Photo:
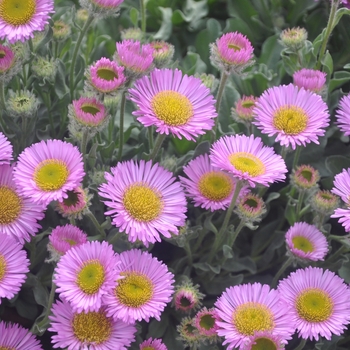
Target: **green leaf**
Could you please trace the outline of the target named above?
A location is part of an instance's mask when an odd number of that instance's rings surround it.
[[[154,36],[154,39],[158,39],[167,40],[170,38],[172,31],[172,9],[170,8],[159,7],[160,12],[161,10],[162,16],[162,22],[161,26],[158,31]]]
[[[325,70],[328,76],[331,76],[333,72],[333,61],[332,57],[329,52],[328,50],[322,60],[322,63],[325,68]]]
[[[193,75],[196,73],[205,73],[207,68],[206,64],[204,63],[199,55],[199,54],[192,52],[187,52],[187,54],[183,60],[182,63],[182,72],[188,75]]]
[[[217,276],[212,280],[207,279],[203,279],[202,284],[207,294],[215,295],[219,295],[227,288],[232,286],[239,285],[243,280],[243,274],[238,275]]]
[[[139,12],[138,11],[136,8],[132,7],[130,10],[130,19],[134,27],[137,27],[138,25]]]
[[[343,15],[350,15],[350,9],[349,9],[345,7],[341,7],[343,8],[339,8],[336,12],[335,18],[333,24],[333,28],[338,24]]]
[[[223,253],[225,258],[229,259],[233,257],[233,252],[231,247],[227,245],[223,245]]]
[[[341,155],[331,155],[326,158],[325,164],[327,169],[331,174],[335,175],[342,172],[343,169],[347,169],[350,168],[350,159]]]
[[[330,93],[331,92],[333,91],[337,88],[350,81],[350,72],[342,71],[338,71],[334,73],[333,77],[330,81],[328,89]],[[344,65],[345,70],[347,67],[345,66]],[[349,67],[350,69],[350,65],[349,63]]]

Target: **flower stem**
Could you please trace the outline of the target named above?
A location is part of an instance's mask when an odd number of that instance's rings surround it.
[[[285,160],[287,153],[287,148],[286,146],[282,146],[281,153],[282,154],[280,154],[283,159],[284,160]]]
[[[297,146],[294,156],[293,164],[292,169],[295,169],[298,164],[299,159],[301,151],[301,146]]]
[[[148,137],[149,141],[148,139],[149,143],[149,152],[151,152],[151,150],[152,150],[154,146],[153,133],[153,127],[151,126],[149,127],[148,128]]]
[[[281,267],[278,271],[273,279],[271,286],[273,289],[276,286],[279,278],[287,268],[288,267],[290,266],[293,260],[293,257],[289,257]]]
[[[146,31],[146,16],[144,0],[140,0],[140,4],[141,20],[141,29],[144,34]]]
[[[90,211],[88,211],[87,215],[90,219],[98,231],[99,231],[100,235],[101,238],[104,239],[106,238],[106,234],[97,220],[94,214]]]
[[[124,91],[122,95],[120,110],[120,116],[119,135],[119,144],[117,160],[120,161],[121,161],[123,149],[124,139],[124,119],[126,100],[126,91]]]
[[[6,110],[5,95],[4,85],[2,81],[0,79],[0,106],[2,110]]]
[[[294,349],[297,350],[302,350],[306,344],[307,339],[306,341],[306,339],[302,339],[299,344],[297,348]]]
[[[157,138],[156,139],[154,147],[152,151],[147,158],[147,160],[155,160],[159,151],[160,148],[163,143],[164,139],[166,138],[166,134],[165,133],[163,134],[158,134]]]
[[[237,239],[238,235],[244,226],[246,222],[246,221],[242,219],[237,227],[234,232],[234,233],[231,238],[228,245],[232,248],[234,244],[236,239]]]
[[[77,41],[75,47],[73,54],[70,70],[70,95],[72,100],[74,97],[74,89],[75,85],[74,78],[75,68],[77,56],[79,51],[82,40],[86,33],[94,18],[91,14],[90,14],[83,27],[80,33]]]
[[[300,217],[300,213],[302,204],[304,199],[305,191],[300,191],[299,193],[297,206],[296,209],[296,220],[299,221]]]

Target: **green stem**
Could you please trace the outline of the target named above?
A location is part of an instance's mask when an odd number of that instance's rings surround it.
[[[284,160],[285,160],[287,153],[287,147],[286,146],[282,146],[281,152],[281,156],[283,159]]]
[[[124,91],[122,95],[120,110],[120,116],[119,135],[119,144],[117,160],[120,161],[121,161],[123,149],[124,139],[124,119],[126,100],[126,91]]]
[[[0,106],[3,111],[7,110],[6,109],[5,96],[5,91],[3,82],[0,79]]]
[[[101,238],[104,239],[106,238],[106,234],[104,230],[103,230],[101,226],[94,215],[90,210],[87,214],[87,215],[90,219],[98,231],[99,231],[100,235]]]
[[[306,341],[306,339],[302,339],[299,344],[297,348],[294,349],[297,350],[302,350],[306,344],[307,339]]]
[[[184,247],[185,250],[187,255],[188,261],[189,266],[192,267],[193,262],[192,251],[191,253],[191,248],[188,242],[187,242]]]
[[[279,278],[287,268],[288,267],[289,267],[293,260],[293,257],[289,257],[281,267],[278,271],[273,279],[271,286],[273,289],[277,284],[277,282]]]
[[[336,11],[338,7],[338,0],[333,0],[335,1],[332,1],[331,9],[327,25],[325,34],[320,50],[317,63],[316,66],[316,70],[320,69],[322,64],[322,60],[324,56],[329,38],[331,33],[333,29],[333,23],[336,15]]]
[[[158,134],[157,138],[156,139],[154,147],[151,153],[147,158],[147,160],[155,160],[159,151],[160,148],[163,142],[166,137],[166,136],[165,132],[164,134]]]
[[[318,213],[317,217],[317,221],[316,226],[319,230],[321,230],[325,216],[324,214]]]
[[[305,193],[304,191],[300,191],[299,193],[297,206],[296,209],[296,220],[299,221],[300,217],[301,206],[302,206],[303,201]]]
[[[27,117],[22,117],[22,137],[21,144],[23,150],[26,146],[26,142],[27,128]]]
[[[140,4],[141,20],[141,29],[144,34],[146,31],[146,16],[144,0],[140,0]]]
[[[149,152],[151,153],[152,150],[154,146],[153,133],[153,128],[151,125],[149,128],[148,126],[148,131],[149,147]]]
[[[222,72],[220,81],[219,86],[218,92],[216,98],[216,108],[218,116],[217,117],[215,120],[215,124],[213,129],[212,132],[212,144],[216,139],[216,133],[218,126],[219,120],[219,116],[220,108],[224,90],[228,77],[228,76],[226,73]]]
[[[337,260],[339,256],[346,252],[348,249],[344,246],[342,245],[335,253],[328,258],[326,262],[328,263],[333,261]]]
[[[234,232],[230,240],[228,245],[232,248],[234,244],[236,239],[237,239],[238,235],[242,229],[245,225],[246,221],[242,219],[237,227]]]
[[[84,159],[87,157],[85,157],[87,148],[89,132],[87,129],[83,131],[82,139],[81,144],[81,150],[80,150],[82,154]]]
[[[294,156],[293,164],[292,169],[295,169],[298,164],[299,159],[302,147],[301,146],[297,146]]]
[[[82,40],[86,33],[94,18],[91,14],[90,14],[82,29],[80,33],[77,41],[75,47],[73,54],[70,70],[70,81],[69,79],[70,85],[70,94],[72,100],[74,97],[74,88],[75,86],[74,81],[74,77],[76,61]]]

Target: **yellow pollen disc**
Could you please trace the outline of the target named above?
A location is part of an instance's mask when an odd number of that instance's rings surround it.
[[[0,59],[4,58],[6,55],[5,51],[4,50],[0,50]]]
[[[247,100],[242,102],[242,107],[246,108],[250,108],[254,106],[255,104],[255,102],[250,100]]]
[[[74,334],[79,341],[85,345],[96,344],[100,344],[104,342],[109,339],[112,331],[112,324],[109,318],[106,317],[105,313],[101,312],[95,312],[83,313],[75,314],[72,321],[73,330]]]
[[[67,238],[63,239],[63,241],[68,243],[71,247],[76,245],[78,243],[76,241],[69,239],[65,239]]]
[[[259,338],[255,340],[255,344],[252,345],[251,350],[277,350],[277,348],[276,343],[271,340],[272,339],[264,338]]]
[[[0,346],[0,350],[16,350],[16,348],[10,347],[12,348],[8,347],[4,347]]]
[[[81,108],[83,112],[91,114],[94,116],[99,112],[101,111],[94,105],[92,105],[86,104],[81,107]]]
[[[6,186],[0,186],[0,224],[4,225],[9,224],[15,221],[19,216],[21,212],[22,206],[22,201],[20,197],[16,193],[14,190]]]
[[[296,135],[302,132],[306,129],[308,122],[308,117],[303,109],[295,106],[283,106],[274,112],[273,123],[275,128],[283,132],[288,135]]]
[[[292,238],[292,241],[295,248],[304,252],[305,253],[312,252],[314,251],[314,247],[311,241],[305,237],[303,236],[296,236]]]
[[[58,190],[65,184],[68,177],[69,173],[68,169],[66,165],[63,161],[53,159],[49,159],[41,162],[36,168],[34,174],[34,180],[37,186],[42,190],[47,192],[52,191]]]
[[[320,289],[316,288],[311,288],[305,290],[298,295],[296,299],[295,306],[299,316],[303,319],[309,322],[315,323],[324,321],[329,319],[332,314],[333,310],[333,302],[329,295],[324,291]]]
[[[177,126],[184,125],[193,115],[193,108],[191,103],[189,99],[184,95],[175,91],[166,90],[158,93],[152,98],[151,105],[153,110],[157,118],[165,122],[165,124],[172,126]]]
[[[134,219],[143,222],[148,222],[153,220],[158,217],[162,210],[163,206],[161,195],[146,185],[139,184],[135,184],[126,189],[123,198],[123,203],[126,210]]]
[[[233,315],[233,323],[239,332],[240,333],[247,336],[252,336],[255,332],[268,330],[272,330],[274,326],[273,316],[271,311],[264,305],[257,303],[252,302],[248,302],[237,307]]]
[[[234,153],[229,156],[229,160],[230,162],[235,168],[243,173],[248,173],[250,176],[255,177],[261,175],[265,173],[265,167],[262,161],[257,157],[249,153],[245,152],[236,152],[238,153]]]
[[[229,43],[228,46],[229,49],[233,49],[234,51],[238,51],[242,49],[241,47],[232,43]]]
[[[99,290],[105,279],[105,272],[104,268],[101,263],[97,260],[91,260],[86,262],[84,266],[80,271],[78,275],[76,283],[83,292],[90,295],[95,294]]]
[[[201,194],[208,199],[214,201],[221,201],[228,197],[232,193],[233,187],[233,183],[230,177],[222,172],[218,171],[213,171],[203,174],[199,180],[198,184],[198,188]]]
[[[211,315],[207,314],[207,315],[202,316],[199,322],[200,326],[205,329],[207,330],[211,330],[214,326],[215,324],[215,320]]]
[[[0,282],[2,281],[6,273],[6,261],[3,255],[0,255]]]
[[[15,26],[24,25],[31,21],[36,11],[36,0],[2,0],[0,3],[0,17],[7,23]]]
[[[117,286],[115,290],[115,295],[123,305],[134,308],[138,308],[146,303],[152,298],[153,292],[153,283],[146,275],[133,272],[131,273],[120,273],[126,277],[119,280]]]
[[[141,349],[143,350],[155,350],[155,348],[153,347],[148,346],[143,348]],[[1,350],[1,349],[0,348],[0,350]]]
[[[99,68],[97,71],[97,76],[102,79],[104,80],[111,81],[118,77],[116,73],[112,70],[107,68]]]

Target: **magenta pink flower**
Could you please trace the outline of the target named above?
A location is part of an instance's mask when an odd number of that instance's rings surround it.
[[[341,223],[344,228],[346,232],[350,232],[350,209],[337,208],[336,210],[335,208],[334,214],[331,215],[332,218],[339,218],[338,222]]]
[[[330,191],[333,193],[337,195],[344,201],[349,208],[350,206],[350,168],[346,169],[343,169],[343,171],[335,176],[334,179],[334,183],[333,181],[334,188]]]
[[[326,82],[326,76],[327,74],[318,70],[310,69],[303,68],[293,74],[293,83],[300,88],[302,88],[318,93],[322,90]]]
[[[142,350],[167,350],[167,347],[162,343],[161,339],[155,339],[149,338],[141,343],[139,349]]]
[[[347,95],[342,97],[342,98],[339,103],[338,109],[337,109],[335,117],[336,117],[336,123],[341,131],[347,136],[349,136],[350,134],[350,94]]]
[[[0,131],[0,165],[6,164],[10,164],[10,161],[13,160],[13,148],[12,144],[8,141],[7,137],[2,133]]]
[[[77,100],[72,100],[72,107],[70,110],[70,116],[75,119],[75,120],[79,125],[84,126],[97,127],[101,125],[106,119],[107,115],[104,105],[95,98],[82,97]]]
[[[252,121],[253,119],[253,111],[258,98],[257,98],[253,96],[244,96],[236,102],[235,108],[232,108],[232,112],[235,119],[236,120],[240,122],[248,123]]]
[[[119,7],[119,5],[125,0],[91,0],[92,2],[98,6],[103,8],[107,8],[111,9]]]
[[[207,309],[205,306],[204,308],[197,312],[197,313],[194,318],[194,325],[198,331],[200,335],[210,338],[213,338],[213,341],[217,336],[217,332],[219,328],[217,322],[221,320],[215,308]]]
[[[254,336],[253,334],[244,344],[242,348],[242,350],[251,350],[268,349],[272,349],[276,350],[285,349],[285,340],[283,344],[283,340],[280,335],[275,335],[268,331],[257,331],[259,332],[254,332]]]
[[[0,75],[5,72],[9,70],[14,64],[15,62],[15,56],[12,50],[8,47],[0,44]],[[1,3],[0,5],[1,7]]]

